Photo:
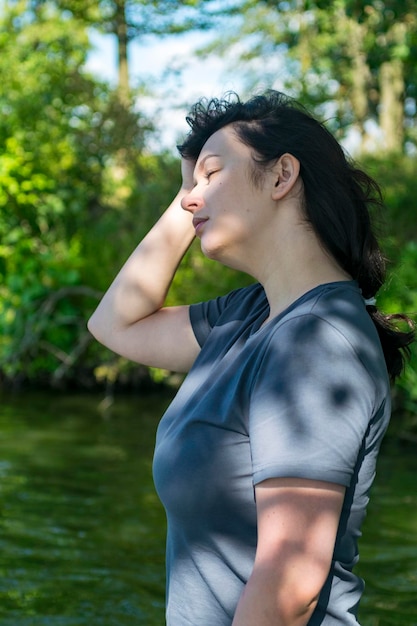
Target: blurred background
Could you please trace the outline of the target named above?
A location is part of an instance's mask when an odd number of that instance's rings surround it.
[[[175,146],[187,130],[185,115],[197,98],[219,96],[233,90],[243,97],[273,87],[296,97],[325,122],[347,150],[383,186],[386,214],[375,216],[389,264],[389,280],[378,295],[378,306],[389,313],[404,312],[415,318],[417,304],[417,0],[364,1],[172,0],[0,0],[0,426],[2,434],[0,462],[1,552],[0,617],[4,625],[163,624],[164,567],[164,517],[152,488],[151,461],[156,423],[180,381],[173,373],[132,365],[91,340],[85,325],[101,294],[134,247],[167,206],[180,183],[179,161]],[[410,366],[393,392],[395,414],[384,446],[362,549],[361,571],[369,583],[362,610],[363,625],[417,624],[415,594],[417,587],[417,497],[415,484],[417,431],[417,355],[414,349]],[[176,276],[170,295],[170,304],[200,301],[251,281],[202,257],[198,244],[191,248]]]

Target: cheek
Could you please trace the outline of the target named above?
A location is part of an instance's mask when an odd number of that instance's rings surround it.
[[[249,213],[232,213],[226,209],[222,211],[217,215],[217,219],[213,223],[213,236],[222,241],[231,243],[244,237],[248,237],[254,230],[254,221],[249,217]]]

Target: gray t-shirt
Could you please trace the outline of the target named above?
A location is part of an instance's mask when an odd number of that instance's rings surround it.
[[[167,625],[172,626],[230,626],[243,588],[251,573],[257,542],[256,511],[253,485],[272,477],[299,477],[333,482],[347,487],[330,574],[309,625],[353,625],[364,583],[351,571],[358,558],[357,543],[374,475],[378,449],[389,420],[390,404],[389,381],[377,332],[367,312],[356,281],[346,281],[322,285],[308,292],[277,317],[262,326],[270,311],[263,288],[256,284],[211,301],[191,306],[190,316],[194,331],[202,349],[193,367],[159,425],[154,460],[154,483],[167,512]]]

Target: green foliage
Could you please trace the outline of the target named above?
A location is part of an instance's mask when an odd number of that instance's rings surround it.
[[[380,222],[380,235],[387,240],[389,258],[396,262],[398,254],[402,249],[402,244],[409,241],[417,241],[417,160],[412,157],[394,154],[392,155],[367,155],[362,160],[363,166],[380,184],[387,209],[387,214],[381,216],[377,216]],[[393,244],[389,245],[389,236],[393,236]]]
[[[124,162],[140,155],[149,125],[136,113],[126,110],[109,88],[85,75],[82,68],[86,58],[88,42],[85,32],[78,21],[58,14],[49,5],[41,6],[38,11],[31,11],[28,3],[18,2],[2,15],[4,29],[0,38],[0,75],[3,87],[0,96],[0,267],[2,303],[0,310],[1,346],[1,372],[9,378],[48,379],[62,366],[59,376],[63,376],[87,346],[90,339],[85,329],[85,299],[98,296],[88,285],[88,268],[96,263],[98,258],[90,255],[90,239],[95,240],[94,227],[107,212],[105,189],[109,171],[123,170]]]
[[[402,2],[339,0],[332,2],[317,0],[295,0],[275,2],[268,0],[239,0],[231,10],[225,9],[225,14],[233,14],[233,20],[225,20],[224,28],[209,49],[231,59],[247,80],[250,91],[276,86],[300,99],[322,117],[334,120],[334,127],[340,135],[355,126],[361,137],[364,148],[369,141],[370,122],[379,127],[382,149],[401,151],[406,140],[415,144],[416,136],[415,132],[417,31],[417,3],[413,0]]]
[[[0,369],[2,377],[12,381],[59,384],[74,380],[87,386],[99,382],[109,384],[137,377],[137,367],[128,364],[91,340],[86,330],[86,322],[100,295],[133,248],[167,206],[179,184],[179,162],[169,154],[152,155],[145,151],[146,138],[153,126],[123,102],[114,90],[87,75],[83,69],[88,48],[85,25],[74,14],[62,13],[55,2],[16,2],[2,16],[4,29],[0,38],[0,75],[4,88],[0,94],[0,275]],[[193,292],[187,267],[197,255],[194,251],[184,265],[184,275],[177,278],[172,297],[180,298],[187,290]],[[204,289],[195,295],[202,299]]]
[[[388,281],[378,296],[378,308],[389,314],[404,313],[417,324],[417,281],[415,269],[417,265],[417,240],[403,241],[391,236],[387,241],[386,248],[388,252],[392,251],[391,258],[395,260],[390,268]],[[395,423],[394,430],[404,436],[411,430],[417,431],[417,346],[414,342],[411,348],[411,359],[393,391],[394,403],[394,411],[398,416],[399,422]],[[402,330],[407,330],[407,324],[399,324]]]
[[[108,33],[117,33],[117,26],[120,19],[126,20],[128,40],[150,34],[162,35],[182,33],[194,28],[204,28],[208,26],[211,13],[212,0],[95,0],[87,3],[82,0],[56,0],[55,4],[62,10],[70,11],[74,15]]]
[[[380,223],[380,234],[384,250],[388,260],[388,279],[378,295],[378,308],[389,314],[405,313],[417,324],[417,279],[415,269],[417,265],[417,224],[416,220],[417,210],[416,200],[417,194],[417,164],[414,158],[393,155],[389,157],[365,157],[363,165],[381,185],[387,209],[386,215],[376,216]],[[417,431],[417,345],[413,344],[411,351],[411,360],[393,391],[395,412],[398,416],[394,423],[393,429],[404,436],[411,430]],[[408,330],[403,323],[402,330]]]
[[[105,288],[135,246],[170,202],[180,182],[179,160],[172,155],[151,153],[145,148],[153,125],[125,102],[118,93],[85,73],[84,66],[88,49],[87,18],[80,13],[82,8],[114,7],[117,3],[71,3],[72,10],[62,11],[64,2],[20,2],[9,2],[0,19],[0,77],[3,85],[0,94],[0,376],[4,379],[53,385],[75,382],[86,385],[139,383],[151,377],[158,382],[167,380],[169,373],[156,371],[147,372],[114,355],[91,340],[84,325]],[[385,249],[390,260],[389,278],[378,297],[379,307],[389,313],[405,312],[414,317],[417,310],[417,284],[414,271],[417,263],[417,233],[415,201],[417,194],[416,159],[396,154],[364,157],[364,167],[382,184],[387,206],[381,231]],[[232,272],[203,257],[197,241],[187,254],[175,278],[169,297],[170,304],[203,300],[252,282],[249,277]],[[276,12],[276,3],[245,1],[248,34],[256,23],[265,25],[264,45],[279,32],[286,35],[286,46],[299,36],[299,21],[281,20],[293,3],[278,3],[281,13]],[[417,412],[417,356],[414,348],[411,364],[395,391],[396,408],[406,420],[403,431],[417,428],[413,421]],[[320,26],[321,66],[324,73],[331,68],[329,32]],[[313,90],[313,95],[321,105],[326,94]],[[281,19],[270,22],[271,11]],[[347,7],[355,4],[340,2],[333,5]],[[332,14],[321,14],[321,19],[330,19]],[[138,9],[143,3],[130,3]],[[140,92],[134,94],[140,105]]]

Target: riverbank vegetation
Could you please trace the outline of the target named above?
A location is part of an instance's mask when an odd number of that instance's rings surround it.
[[[278,85],[313,108],[341,138],[356,137],[356,157],[381,184],[387,205],[386,215],[381,216],[381,235],[389,261],[389,282],[378,295],[378,306],[389,312],[405,312],[413,317],[417,309],[417,116],[417,2],[298,2],[238,1],[225,3],[222,9],[214,0],[179,2],[100,1],[85,3],[76,0],[2,1],[0,15],[0,307],[0,384],[4,387],[150,388],[158,384],[179,382],[168,372],[152,371],[127,363],[90,339],[85,323],[102,293],[131,250],[167,206],[179,183],[179,162],[175,153],[155,148],[158,122],[145,114],[141,102],[149,88],[130,86],[127,50],[130,40],[149,33],[150,25],[159,34],[218,27],[231,34],[203,52],[231,56],[250,91]],[[169,302],[196,301],[247,283],[249,278],[224,269],[203,258],[196,244],[188,254],[176,277]],[[118,45],[119,82],[113,87],[86,71],[91,28],[113,33]],[[401,436],[414,437],[417,432],[417,358],[414,351],[411,364],[395,392],[395,410],[401,417],[398,428]],[[239,54],[229,54],[239,41]]]

